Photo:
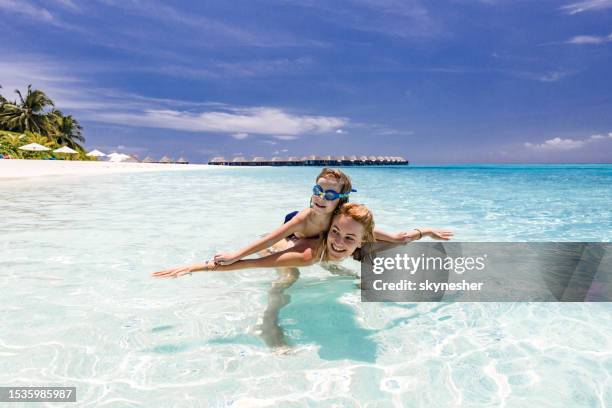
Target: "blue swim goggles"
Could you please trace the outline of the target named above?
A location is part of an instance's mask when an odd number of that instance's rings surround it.
[[[319,185],[315,185],[313,188],[313,195],[321,197],[328,201],[333,201],[340,198],[348,198],[351,193],[339,193],[334,190],[325,190]],[[351,192],[358,192],[354,189],[351,189]]]

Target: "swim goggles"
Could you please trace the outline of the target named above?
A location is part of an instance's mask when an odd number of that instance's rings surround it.
[[[328,201],[333,201],[340,198],[348,198],[350,193],[339,193],[334,190],[325,190],[319,185],[315,185],[313,188],[313,195],[321,197]],[[358,192],[354,189],[351,189],[351,192]]]

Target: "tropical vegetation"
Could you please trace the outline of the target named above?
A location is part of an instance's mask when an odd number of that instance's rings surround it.
[[[66,115],[55,107],[54,103],[42,90],[34,89],[29,84],[25,96],[19,90],[15,90],[19,100],[10,101],[0,93],[0,154],[16,158],[47,158],[51,157],[74,160],[93,160],[87,156],[83,144],[85,140],[82,127],[73,115]],[[32,152],[20,150],[19,147],[31,143],[37,143],[52,149],[47,152]],[[52,150],[65,146],[77,150],[78,154],[69,155],[52,153]]]

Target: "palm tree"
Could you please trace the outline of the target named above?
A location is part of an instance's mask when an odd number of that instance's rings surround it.
[[[18,147],[25,144],[25,135],[13,132],[3,131],[0,130],[0,154],[8,155],[14,158],[22,158],[22,151],[19,150]]]
[[[54,148],[58,145],[49,137],[42,135],[38,133],[26,131],[23,139],[29,143],[36,143],[49,148]]]
[[[0,93],[0,110],[6,102],[7,103],[8,103],[8,99],[7,101]],[[1,88],[2,88],[1,84],[0,87]]]
[[[31,83],[27,89],[27,94],[24,100],[20,90],[15,90],[20,99],[20,104],[12,103],[4,103],[0,112],[0,125],[7,129],[20,132],[29,131],[39,133],[43,135],[49,135],[53,133],[54,129],[54,125],[45,111],[45,107],[54,106],[53,101],[43,92],[39,90],[31,90]]]
[[[53,109],[51,115],[54,121],[55,129],[54,138],[59,145],[66,145],[76,150],[83,150],[83,147],[77,142],[84,143],[85,139],[82,134],[82,127],[76,119],[71,115],[64,116],[62,112],[57,109]]]

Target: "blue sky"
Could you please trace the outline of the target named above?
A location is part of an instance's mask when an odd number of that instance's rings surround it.
[[[171,2],[116,0],[80,1],[73,0],[0,0],[0,81],[2,94],[12,99],[14,88],[24,89],[29,82],[48,93],[62,111],[73,114],[85,126],[86,147],[154,157],[184,155],[195,163],[217,156],[389,155],[406,157],[414,163],[511,162],[612,162],[612,0],[562,1],[459,0],[439,1],[352,0],[176,1]]]

